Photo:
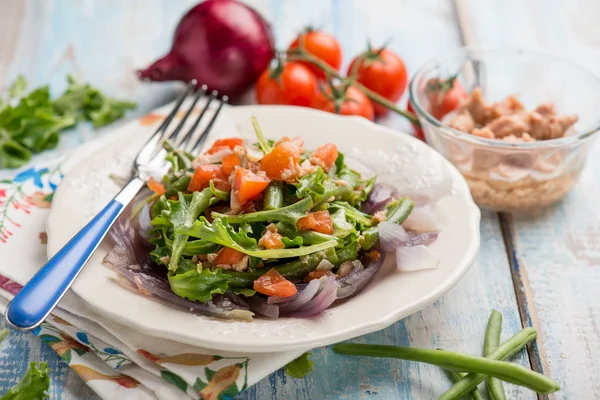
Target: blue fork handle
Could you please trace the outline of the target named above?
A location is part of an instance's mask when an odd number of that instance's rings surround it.
[[[67,291],[75,280],[77,276],[96,250],[120,214],[145,182],[136,176],[86,225],[40,269],[38,273],[17,293],[6,309],[5,318],[9,325],[15,329],[27,331],[35,328],[43,322]]]

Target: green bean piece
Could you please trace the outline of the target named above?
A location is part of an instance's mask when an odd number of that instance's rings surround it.
[[[502,327],[502,314],[495,310],[493,310],[489,318],[484,339],[484,356],[488,356],[496,349],[500,342],[501,331]],[[506,396],[504,391],[503,382],[496,378],[489,377],[486,382],[487,391],[491,400],[506,400]]]
[[[398,358],[411,361],[424,362],[450,370],[471,372],[466,377],[462,379],[439,398],[443,400],[459,399],[474,389],[487,375],[495,377],[511,383],[527,387],[539,393],[545,394],[554,392],[560,389],[557,383],[541,374],[525,368],[518,364],[496,360],[507,358],[519,350],[536,337],[536,331],[532,328],[526,328],[504,343],[491,353],[489,358],[478,357],[460,353],[441,350],[423,349],[397,346],[355,344],[340,344],[334,345],[333,350],[338,353],[363,356],[386,357]],[[476,385],[460,385],[461,390],[453,389],[465,381],[469,380],[469,376],[481,375],[481,379],[473,380]]]
[[[466,374],[448,370],[444,370],[447,374],[450,380],[453,384],[461,380]],[[476,388],[468,394],[468,397],[472,400],[484,400],[483,396],[477,388]]]
[[[284,199],[282,186],[280,182],[273,181],[269,185],[266,190],[264,200],[264,210],[274,210],[279,209],[283,207]]]
[[[316,269],[320,262],[324,259],[326,259],[335,265],[338,261],[335,249],[332,248],[305,256],[304,256],[295,261],[290,262],[273,267],[283,276],[287,279],[293,281],[298,281],[305,277],[310,272]],[[228,286],[232,287],[252,287],[254,281],[267,272],[270,268],[261,269],[249,272],[227,271],[222,271],[233,278]]]
[[[537,331],[533,327],[529,327],[522,330],[500,345],[486,357],[491,360],[506,360],[523,349],[527,344],[535,339],[537,335]],[[450,400],[459,399],[476,387],[487,378],[486,374],[478,373],[469,373],[462,379],[440,397],[441,400]],[[559,386],[556,384],[557,390]]]
[[[191,179],[191,175],[185,174],[178,178],[174,181],[164,186],[166,190],[164,195],[168,198],[178,194],[178,192],[185,192],[190,183]]]

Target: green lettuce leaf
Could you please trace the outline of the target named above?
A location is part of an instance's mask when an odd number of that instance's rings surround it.
[[[215,218],[211,224],[204,217],[200,217],[200,219],[195,221],[191,229],[187,229],[175,230],[175,235],[182,234],[206,240],[223,246],[232,248],[248,255],[265,259],[286,258],[302,256],[321,251],[333,247],[337,246],[337,240],[331,240],[314,245],[295,248],[273,249],[258,249],[256,240],[248,235],[248,225],[242,225],[237,231],[235,228],[219,218]]]
[[[327,242],[333,240],[340,240],[332,235],[325,234],[313,231],[296,231],[295,227],[288,224],[282,223],[275,224],[278,232],[283,236],[282,240],[285,244],[287,240],[292,242],[301,238],[304,245],[313,245],[322,243]]]
[[[231,278],[228,274],[223,274],[219,267],[214,272],[203,268],[200,272],[196,269],[191,269],[184,273],[176,274],[170,273],[168,277],[169,283],[173,292],[179,296],[193,301],[206,302],[210,300],[214,294],[223,294],[227,289]]]
[[[310,352],[306,352],[294,360],[289,363],[284,367],[285,373],[295,378],[301,379],[314,369],[314,362],[309,359],[309,357],[311,354]]]
[[[43,362],[36,363],[32,362],[25,374],[17,385],[7,391],[0,399],[1,400],[39,400],[48,398],[48,394],[47,392],[50,384],[49,369],[47,363]]]
[[[285,246],[285,248],[290,248],[299,247],[303,246],[304,242],[302,237],[301,236],[297,236],[292,239],[284,236],[281,239]]]
[[[256,290],[248,288],[242,288],[236,287],[238,288],[232,288],[231,290],[234,294],[238,295],[242,295],[246,297],[251,297],[255,295],[257,293]]]
[[[336,201],[329,204],[330,209],[338,210],[343,209],[345,213],[346,218],[354,221],[358,223],[363,227],[371,227],[373,224],[373,222],[370,215],[362,212],[358,209],[352,206],[347,202]]]
[[[218,218],[228,224],[235,224],[261,222],[284,222],[294,226],[296,226],[297,221],[304,216],[312,208],[313,204],[311,197],[307,197],[291,205],[277,209],[256,212],[238,215],[229,215],[213,212],[212,215],[213,218]]]
[[[210,190],[214,197],[222,201],[229,201],[230,197],[230,193],[227,191],[220,190],[215,187],[213,181],[214,180],[210,180]]]
[[[340,208],[331,215],[332,224],[334,229],[333,236],[340,238],[344,238],[356,231],[354,223],[350,222],[346,219],[346,211],[344,208]]]
[[[298,182],[293,184],[296,188],[296,196],[301,199],[309,196],[313,197],[317,195],[323,195],[325,192],[325,188],[324,183],[326,176],[322,168],[318,167],[312,173],[301,178]]]
[[[154,227],[165,227],[172,226],[174,231],[173,240],[171,244],[171,254],[168,268],[172,271],[176,271],[179,260],[182,255],[187,243],[189,235],[183,232],[187,229],[190,229],[201,213],[208,207],[213,196],[209,188],[199,192],[195,192],[189,196],[182,193],[178,193],[178,200],[166,200],[166,209],[162,209],[160,215],[151,220]]]

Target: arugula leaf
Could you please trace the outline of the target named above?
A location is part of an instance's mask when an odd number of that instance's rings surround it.
[[[229,201],[230,197],[230,193],[227,191],[220,190],[215,187],[213,181],[214,180],[210,180],[210,190],[214,197],[222,201]]]
[[[237,287],[239,288],[233,288],[231,289],[234,294],[238,295],[242,295],[246,297],[251,297],[255,295],[257,293],[256,290],[248,288],[241,288]]]
[[[337,240],[340,244],[339,239],[334,236],[313,231],[296,231],[295,227],[291,225],[283,223],[276,224],[278,233],[279,233],[283,236],[282,240],[286,245],[286,240],[290,241],[294,241],[298,238],[301,238],[304,245],[311,245],[318,244],[326,242],[333,240]]]
[[[314,369],[314,362],[309,359],[309,357],[311,354],[310,352],[306,352],[294,360],[289,363],[284,367],[285,373],[295,378],[301,379]]]
[[[301,236],[297,236],[292,239],[284,236],[281,239],[285,246],[285,248],[301,247],[304,243],[303,239]]]
[[[344,158],[345,160],[344,154],[338,151],[338,156],[335,162],[336,171],[340,171],[345,167]]]
[[[312,198],[312,194],[323,195],[325,192],[324,180],[326,176],[322,168],[318,167],[312,173],[301,178],[298,182],[293,184],[296,188],[296,196],[301,199],[311,196]]]
[[[278,221],[285,222],[291,225],[296,226],[297,221],[304,216],[313,207],[313,202],[311,198],[307,197],[291,205],[277,209],[272,210],[268,210],[238,215],[229,215],[213,212],[212,215],[213,218],[219,218],[229,224],[234,224],[260,222],[267,222]]]
[[[264,259],[287,258],[307,255],[333,247],[337,245],[337,240],[331,240],[311,246],[305,246],[297,248],[271,249],[258,249],[256,239],[249,236],[243,224],[237,231],[230,225],[219,218],[215,218],[211,225],[204,216],[195,221],[191,229],[175,230],[175,236],[179,233],[206,240],[223,246],[232,248],[248,255]]]
[[[227,289],[231,278],[228,274],[223,274],[219,267],[213,272],[207,268],[200,271],[196,269],[191,269],[184,273],[177,274],[169,273],[168,278],[172,291],[179,296],[193,301],[206,302],[212,299],[213,294],[223,294]]]
[[[178,196],[178,200],[167,200],[166,205],[167,209],[161,211],[161,215],[152,220],[153,226],[164,226],[170,224],[174,230],[174,237],[171,246],[172,251],[170,257],[168,269],[174,271],[177,269],[179,260],[183,253],[189,236],[182,231],[191,228],[194,222],[203,211],[210,205],[210,201],[213,195],[209,188],[199,192],[195,192],[190,195],[185,195],[179,191]]]
[[[257,137],[260,148],[265,154],[269,153],[272,149],[272,144],[268,141],[265,138],[263,134],[257,119],[254,115],[253,117],[252,115],[251,120],[255,133]]]
[[[348,203],[346,202],[337,201],[329,204],[329,209],[341,209],[345,210],[346,217],[358,223],[363,227],[371,227],[373,224],[373,222],[370,215],[362,212]]]
[[[7,391],[0,399],[1,400],[40,400],[48,397],[48,393],[47,393],[50,383],[48,363],[42,362],[36,363],[32,362],[19,383],[15,386]]]
[[[340,208],[332,214],[330,214],[334,230],[333,236],[340,238],[344,238],[350,234],[356,231],[354,224],[350,222],[346,219],[346,212],[344,208]]]

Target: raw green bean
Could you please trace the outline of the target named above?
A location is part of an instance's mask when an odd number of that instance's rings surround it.
[[[502,325],[502,314],[494,309],[489,317],[484,340],[484,356],[488,356],[496,349],[499,344],[500,340]],[[489,377],[486,382],[487,391],[491,400],[506,400],[505,394],[502,381],[496,378]]]
[[[508,382],[527,387],[541,394],[556,392],[560,388],[557,383],[543,375],[525,368],[518,364],[500,361],[505,352],[509,355],[517,351],[527,343],[535,338],[536,332],[534,328],[526,329],[509,339],[509,344],[504,343],[487,358],[473,356],[461,353],[440,350],[424,349],[397,346],[354,344],[338,344],[333,347],[335,352],[345,354],[380,357],[391,357],[420,362],[424,362],[442,367],[442,368],[457,371],[473,372],[452,387],[454,388],[463,381],[468,380],[470,375],[481,375],[483,380],[487,375],[496,377]],[[445,394],[439,399],[457,399],[465,395],[474,389],[475,385],[460,391],[457,396],[449,397]],[[454,390],[451,388],[447,393]]]
[[[283,207],[283,190],[282,186],[280,182],[273,181],[269,185],[266,190],[264,200],[264,205],[263,210],[274,210],[279,209]]]
[[[457,382],[463,378],[466,374],[448,370],[445,370],[445,371],[453,384]],[[472,400],[484,400],[484,398],[477,388],[476,388],[468,394],[468,397]]]
[[[185,174],[178,178],[174,181],[166,185],[165,197],[169,198],[174,195],[177,195],[178,192],[185,192],[191,181],[191,177],[189,174]]]
[[[506,360],[523,349],[527,344],[536,338],[538,332],[533,328],[529,327],[522,330],[500,345],[486,357],[491,360]],[[486,374],[480,373],[469,373],[462,379],[440,397],[439,400],[450,400],[459,399],[478,385],[487,378]],[[558,390],[558,385],[556,384],[556,390]]]
[[[283,276],[287,279],[294,281],[298,281],[305,277],[310,272],[316,269],[322,259],[326,259],[335,265],[337,262],[337,256],[334,249],[330,248],[321,252],[314,253],[300,258],[300,259],[273,267]],[[249,272],[227,271],[222,272],[231,276],[232,280],[229,285],[232,287],[252,287],[254,281],[267,272],[271,268],[265,268]]]

